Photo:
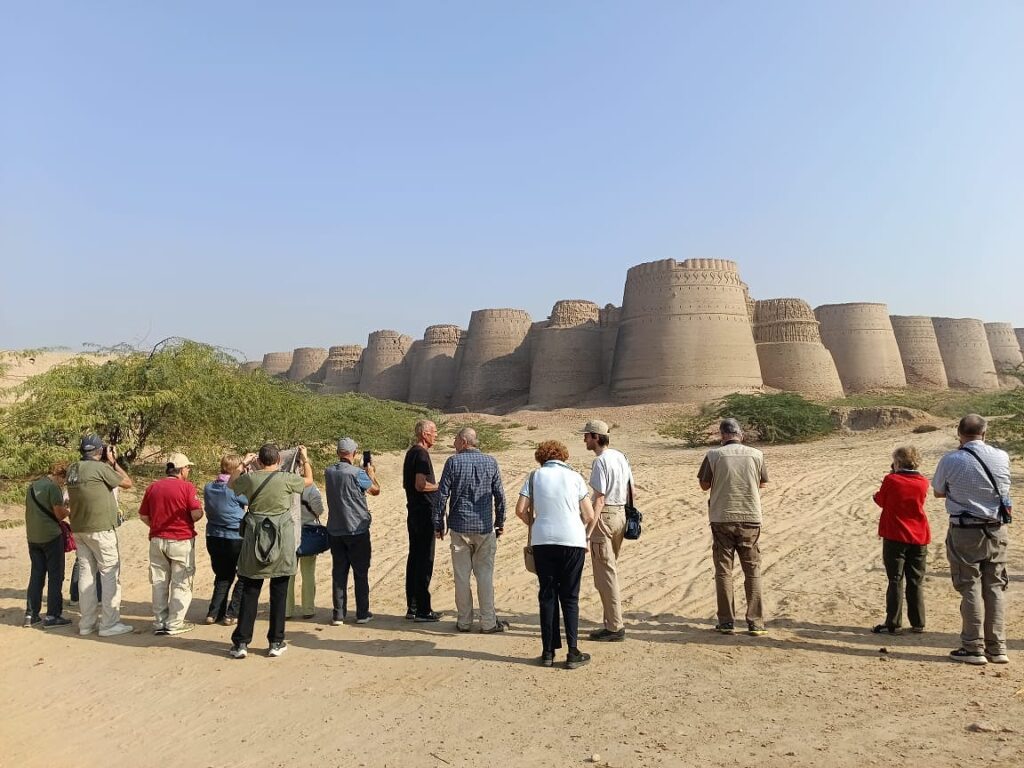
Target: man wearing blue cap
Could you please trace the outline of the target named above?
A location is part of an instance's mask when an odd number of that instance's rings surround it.
[[[82,439],[80,446],[81,459],[67,467],[67,486],[70,503],[69,521],[76,540],[79,560],[80,610],[79,633],[87,636],[96,630],[101,637],[110,637],[133,632],[131,625],[120,622],[120,562],[116,528],[118,521],[118,510],[113,488],[132,488],[132,480],[118,464],[115,447],[109,446],[105,453],[102,440],[95,434]],[[102,610],[97,600],[94,582],[98,579],[102,587]]]

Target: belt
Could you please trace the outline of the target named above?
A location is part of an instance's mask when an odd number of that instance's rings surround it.
[[[997,520],[966,523],[962,522],[955,522],[953,517],[951,517],[949,522],[951,527],[962,528],[981,528],[985,529],[992,528],[998,528],[1003,524]]]

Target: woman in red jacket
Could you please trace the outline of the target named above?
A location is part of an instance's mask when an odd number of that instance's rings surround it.
[[[925,611],[923,585],[927,556],[927,547],[931,539],[930,528],[924,507],[929,488],[929,480],[917,471],[920,457],[916,447],[899,447],[894,451],[891,471],[883,480],[881,487],[873,499],[882,508],[877,533],[883,540],[882,556],[888,580],[885,623],[874,626],[872,632],[898,634],[902,623],[904,580],[908,615],[912,632],[923,633],[925,625]]]

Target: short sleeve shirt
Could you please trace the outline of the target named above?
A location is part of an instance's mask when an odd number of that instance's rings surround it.
[[[196,533],[191,511],[203,509],[196,488],[189,482],[179,477],[166,477],[151,484],[146,490],[139,508],[139,514],[149,519],[150,525],[149,537],[180,541],[194,538]]]
[[[986,464],[999,489],[995,488],[976,458],[964,450],[954,450],[944,455],[937,465],[931,487],[945,495],[945,509],[952,518],[964,515],[989,520],[997,520],[1000,499],[1009,499],[1010,489],[1010,465],[1008,453],[978,440],[966,442],[966,447],[977,455]]]
[[[95,533],[114,529],[118,523],[118,510],[117,501],[112,491],[120,485],[122,478],[109,464],[100,461],[84,459],[69,465],[67,476],[67,485],[70,504],[70,524],[73,532]]]
[[[42,477],[33,482],[26,494],[26,531],[28,543],[44,544],[52,541],[61,534],[60,526],[51,514],[54,506],[62,506],[64,503],[62,490],[48,477]],[[35,497],[39,503],[33,499],[33,490]],[[41,510],[40,505],[46,508]]]
[[[419,445],[414,445],[407,452],[403,466],[403,487],[406,493],[408,511],[421,511],[432,515],[437,497],[437,492],[421,492],[416,490],[416,474],[423,474],[430,483],[436,482],[429,451]]]
[[[234,481],[234,493],[249,498],[249,512],[265,515],[290,514],[292,505],[292,494],[301,494],[305,486],[304,479],[300,476],[286,472],[271,473],[265,470],[257,470],[240,476]],[[259,488],[259,492],[254,500],[253,495]]]
[[[557,545],[582,548],[587,548],[586,530],[580,515],[580,501],[589,495],[587,484],[581,475],[563,462],[551,460],[533,472],[533,500],[535,519],[532,528],[532,545]],[[520,491],[520,496],[531,498],[529,475]]]
[[[595,458],[591,469],[590,485],[596,493],[604,495],[606,505],[618,506],[625,505],[628,499],[628,484],[632,482],[632,476],[631,469],[625,456],[617,449],[605,448],[600,455]]]

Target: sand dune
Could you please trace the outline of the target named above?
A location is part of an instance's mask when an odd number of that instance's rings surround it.
[[[289,652],[279,660],[264,657],[265,614],[256,624],[256,654],[240,662],[227,658],[229,628],[205,625],[179,638],[156,638],[144,631],[115,641],[20,628],[28,561],[22,529],[0,531],[0,626],[6,699],[0,726],[1,765],[380,766],[581,765],[595,755],[611,766],[731,765],[806,766],[1024,764],[1024,621],[1012,602],[1008,618],[1011,665],[979,669],[952,664],[944,657],[958,643],[958,600],[949,583],[942,541],[946,528],[940,502],[928,501],[934,539],[929,552],[927,633],[880,639],[866,630],[882,618],[885,583],[872,496],[896,445],[911,442],[923,449],[925,473],[954,442],[951,428],[915,436],[906,428],[834,437],[811,445],[765,449],[772,479],[764,497],[766,520],[762,540],[769,633],[764,639],[713,634],[714,599],[705,498],[694,480],[702,451],[685,449],[653,433],[661,406],[608,409],[600,415],[619,424],[612,439],[633,461],[646,530],[640,542],[626,542],[621,560],[629,642],[610,645],[583,643],[595,657],[590,667],[574,672],[533,666],[540,651],[534,579],[520,566],[525,530],[514,520],[499,547],[496,582],[498,612],[512,621],[512,632],[501,637],[454,633],[452,580],[447,541],[438,550],[433,593],[447,620],[435,626],[404,622],[405,505],[400,485],[401,455],[382,456],[378,462],[384,493],[372,501],[374,544],[371,602],[377,619],[367,626],[329,627],[329,557],[318,562],[318,616],[288,624]],[[577,429],[583,411],[517,412],[516,447],[498,455],[511,501],[533,464],[532,444],[555,436],[569,443],[574,467],[590,467]],[[142,631],[148,626],[149,593],[144,528],[136,519],[122,527],[124,613]],[[201,552],[191,619],[202,620],[212,584],[206,551]],[[593,628],[601,610],[587,570],[581,597],[586,628]],[[1024,550],[1014,544],[1011,591],[1020,589]],[[976,721],[993,725],[995,733],[972,733],[965,728]],[[1020,463],[1015,466],[1017,495],[1024,495]],[[449,451],[434,450],[437,470]]]

